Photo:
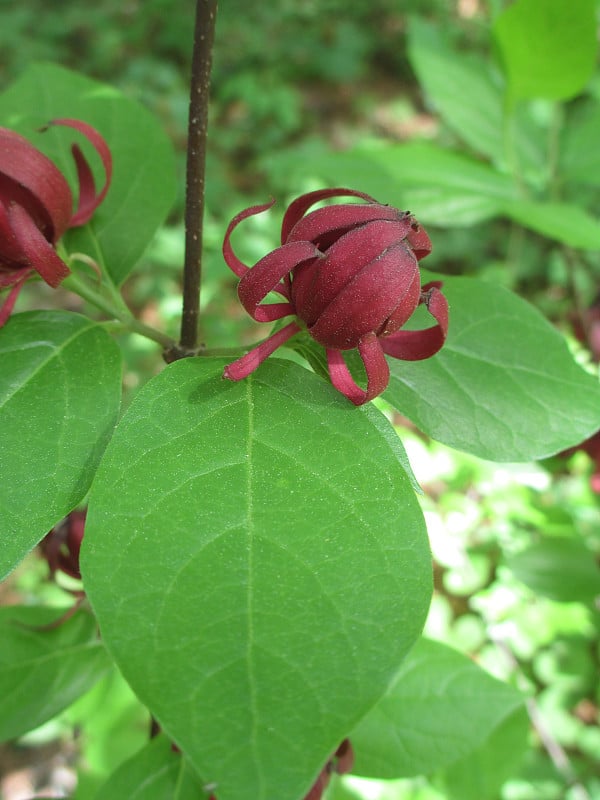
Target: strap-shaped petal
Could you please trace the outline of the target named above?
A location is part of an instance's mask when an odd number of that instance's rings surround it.
[[[326,250],[343,235],[354,229],[361,229],[366,224],[377,221],[388,221],[398,223],[404,223],[404,232],[408,233],[411,227],[412,217],[401,212],[394,208],[374,203],[367,204],[342,204],[325,206],[317,209],[302,217],[290,231],[286,241],[308,240],[314,243],[322,250]]]
[[[236,381],[246,378],[250,374],[278,348],[296,333],[300,331],[300,327],[293,321],[262,342],[239,359],[228,365],[224,370],[223,377],[231,380]]]
[[[9,221],[16,239],[30,267],[37,271],[44,280],[55,289],[70,272],[69,268],[59,257],[54,249],[37,227],[25,209],[18,205],[14,204],[8,210]]]
[[[11,314],[17,299],[25,282],[31,273],[31,269],[25,268],[14,273],[13,274],[13,279],[12,288],[8,295],[0,307],[0,327],[2,327],[7,321]]]
[[[105,171],[105,180],[104,185],[100,192],[96,191],[94,178],[90,166],[78,145],[73,145],[71,149],[78,173],[79,193],[77,208],[70,220],[69,227],[76,227],[86,224],[105,197],[110,185],[112,177],[112,156],[109,148],[105,140],[95,128],[88,124],[79,120],[64,118],[54,120],[49,124],[69,127],[75,129],[88,139],[100,157]]]
[[[248,217],[264,212],[273,206],[275,201],[274,199],[265,204],[257,205],[246,208],[235,216],[231,221],[228,227],[225,235],[222,249],[224,260],[233,272],[240,277],[243,277],[250,268],[239,259],[233,251],[230,241],[231,234],[238,224]]]
[[[410,361],[422,360],[431,357],[440,350],[444,343],[448,332],[448,302],[436,284],[427,284],[423,289],[421,302],[425,304],[429,312],[437,320],[437,325],[422,330],[410,331],[400,331],[387,337],[381,337],[380,341],[384,352],[388,355],[398,359]]]
[[[355,190],[344,188],[333,188],[318,190],[304,194],[292,202],[287,209],[282,222],[281,240],[282,244],[287,241],[291,230],[311,206],[320,201],[326,199],[339,196],[351,196],[363,199],[370,203],[378,203],[375,199],[369,195]]]
[[[321,252],[308,241],[288,243],[270,252],[251,269],[245,272],[238,286],[238,295],[246,311],[255,319],[259,321],[270,321],[290,313],[294,313],[294,308],[290,303],[282,304],[275,304],[281,307],[278,317],[270,316],[264,319],[264,312],[258,311],[259,303],[272,291],[276,291],[285,296],[286,286],[281,283],[281,279],[296,267],[306,262],[322,257]],[[263,313],[263,318],[257,315]],[[270,307],[264,305],[262,309]]]
[[[366,403],[381,394],[387,386],[389,381],[389,368],[380,343],[374,333],[369,333],[360,340],[358,350],[363,362],[367,377],[367,387],[366,391],[355,382],[345,362],[341,351],[327,348],[327,357],[330,376],[333,386],[357,406]]]

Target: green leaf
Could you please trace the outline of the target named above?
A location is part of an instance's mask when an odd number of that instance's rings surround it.
[[[326,382],[296,364],[271,360],[243,383],[222,380],[223,360],[189,359],[171,365],[140,392],[119,425],[97,475],[91,495],[82,558],[85,588],[97,613],[104,640],[134,690],[207,781],[218,783],[218,800],[299,800],[345,735],[384,692],[403,657],[420,633],[431,595],[431,565],[423,518],[408,478],[386,436],[370,420],[370,413],[353,407]]]
[[[103,328],[82,316],[66,312],[37,312],[14,315],[0,332],[0,357],[2,364],[0,383],[0,484],[3,490],[0,505],[0,578],[4,577],[51,528],[83,499],[116,421],[121,394],[121,364],[119,349]]]
[[[357,759],[352,772],[360,776],[389,779],[432,773],[477,749],[481,744],[507,716],[522,704],[522,697],[516,690],[492,677],[469,658],[441,643],[422,638],[405,659],[386,694],[358,725],[350,736]]]
[[[152,740],[134,756],[121,765],[94,797],[94,800],[113,800],[120,798],[131,800],[199,800],[207,795],[203,792],[201,783],[192,771],[181,754],[174,751],[169,740],[163,736],[159,736]]]
[[[485,741],[472,752],[455,762],[446,769],[441,777],[441,782],[444,788],[444,797],[448,800],[496,800],[500,787],[508,780],[516,775],[528,749],[529,729],[529,719],[525,707],[521,706],[506,717]]]
[[[597,51],[597,45],[594,0],[579,0],[575,3],[569,3],[564,0],[517,0],[499,15],[494,25],[494,33],[499,44],[512,96],[518,98],[544,97],[554,100],[564,100],[574,97],[582,90],[594,71]]]
[[[580,539],[568,537],[545,537],[542,541],[538,542],[508,558],[508,564],[516,577],[537,593],[559,602],[573,602],[592,603],[600,594],[600,570],[596,564],[594,555]]]
[[[77,184],[70,145],[73,141],[80,142],[97,170],[98,184],[102,186],[103,174],[93,150],[74,131],[54,128],[43,134],[36,131],[53,118],[70,117],[84,120],[96,128],[105,137],[113,156],[113,180],[107,196],[87,225],[69,232],[65,238],[69,252],[83,252],[105,266],[114,283],[121,283],[141,257],[156,230],[164,220],[172,205],[176,191],[174,157],[172,148],[156,119],[142,106],[113,88],[52,64],[31,65],[25,73],[0,96],[0,124],[18,131],[53,159],[75,189]]]
[[[433,144],[424,143],[397,144],[370,142],[345,152],[329,153],[311,163],[311,169],[338,185],[354,186],[374,196],[377,200],[403,208],[409,208],[422,223],[444,226],[468,226],[496,216],[502,212],[506,202],[518,197],[512,179],[489,166],[466,156],[450,152]]]
[[[576,364],[561,334],[532,306],[516,295],[496,285],[471,278],[435,276],[442,279],[450,307],[450,329],[446,344],[435,357],[419,362],[407,362],[390,359],[391,380],[384,397],[428,435],[452,447],[495,461],[527,461],[546,457],[584,440],[600,427],[600,386],[597,379]]]
[[[445,42],[439,25],[434,25],[421,18],[413,17],[410,22],[408,52],[411,64],[421,85],[448,126],[464,141],[476,150],[488,156],[497,163],[502,162],[504,158],[503,125],[503,87],[493,80],[488,61],[474,55],[466,55],[462,52],[451,50]]]
[[[506,204],[503,210],[505,214],[520,224],[544,236],[572,247],[597,251],[600,247],[600,220],[576,205],[561,203],[545,203],[533,201],[515,200]]]
[[[586,102],[576,105],[567,109],[568,116],[561,133],[560,160],[559,174],[569,181],[597,186],[600,182],[600,149],[597,145],[600,126],[600,102],[590,99]]]
[[[79,611],[56,627],[38,631],[36,627],[54,623],[65,613],[65,609],[53,608],[8,606],[0,609],[0,740],[4,741],[15,738],[51,719],[94,685],[110,667],[110,661],[103,646],[97,636],[95,618],[87,612]]]

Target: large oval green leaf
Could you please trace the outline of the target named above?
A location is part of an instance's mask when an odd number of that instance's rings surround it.
[[[0,493],[0,578],[4,577],[54,525],[83,499],[116,421],[121,395],[121,361],[118,347],[102,327],[81,315],[65,312],[29,312],[13,316],[0,332]]]
[[[600,383],[574,361],[562,336],[535,308],[516,295],[496,285],[474,279],[437,276],[441,278],[450,304],[450,329],[447,342],[435,357],[419,362],[405,362],[389,359],[392,376],[385,397],[424,432],[447,445],[495,461],[526,461],[546,457],[578,443],[600,428]]]
[[[108,194],[88,224],[66,234],[69,252],[82,252],[104,265],[114,283],[121,283],[141,257],[158,227],[165,219],[173,203],[176,189],[174,156],[171,145],[156,119],[142,106],[114,88],[52,64],[34,64],[0,96],[0,124],[18,131],[53,159],[75,188],[77,184],[74,164],[70,151],[70,143],[76,141],[83,146],[95,168],[99,166],[99,160],[74,131],[55,127],[42,134],[38,130],[54,118],[69,117],[83,120],[97,128],[107,141],[113,157],[113,178]],[[97,173],[99,186],[104,181],[103,173],[100,167]]]
[[[290,362],[270,362],[243,383],[222,380],[223,360],[193,359],[171,365],[140,392],[118,427],[93,485],[82,557],[83,578],[106,643],[132,687],[209,783],[216,783],[218,800],[300,800],[343,737],[380,697],[423,625],[431,593],[431,565],[423,518],[409,480],[385,434],[369,420],[371,412],[356,409],[319,377]]]

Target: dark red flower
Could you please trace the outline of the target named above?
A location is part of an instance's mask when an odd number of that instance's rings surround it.
[[[91,142],[101,158],[106,176],[103,188],[97,193],[91,169],[79,146],[75,143],[71,149],[77,170],[79,189],[77,208],[73,209],[73,197],[66,179],[53,162],[22,136],[6,128],[0,128],[0,288],[13,287],[0,310],[0,326],[6,322],[24,282],[35,270],[51,287],[56,287],[69,273],[69,268],[55,251],[55,246],[67,229],[87,223],[105,196],[110,184],[112,172],[112,158],[106,142],[96,130],[84,122],[70,119],[57,119],[49,124],[68,126],[80,132]]]
[[[45,537],[40,544],[43,553],[49,565],[51,578],[59,570],[74,578],[80,579],[79,556],[84,533],[86,510],[74,510],[51,531]]]
[[[444,343],[448,326],[448,306],[438,281],[421,286],[418,261],[431,252],[431,242],[427,234],[411,214],[379,203],[365,193],[341,188],[309,192],[290,204],[283,218],[280,246],[265,256],[251,269],[236,257],[230,243],[231,234],[240,222],[271,207],[274,202],[245,209],[232,220],[225,235],[223,253],[227,265],[241,278],[237,293],[244,307],[256,321],[270,322],[293,314],[296,318],[225,369],[224,376],[232,380],[245,378],[290,337],[304,329],[326,349],[329,372],[333,385],[357,406],[383,393],[389,381],[389,370],[385,354],[402,360],[421,360],[434,355]],[[357,348],[368,376],[366,391],[356,384],[344,360],[343,351]],[[417,331],[400,331],[420,304],[424,304],[436,321],[436,326]],[[367,202],[331,205],[307,212],[317,201],[340,196],[358,197]],[[271,291],[279,293],[286,302],[269,304],[262,302]]]

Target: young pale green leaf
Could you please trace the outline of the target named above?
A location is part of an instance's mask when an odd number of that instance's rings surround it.
[[[467,56],[462,52],[450,49],[444,40],[440,27],[418,17],[413,17],[410,22],[408,52],[411,64],[424,91],[449,127],[465,142],[498,164],[504,160],[503,121],[503,87],[492,79],[489,63],[476,55]]]
[[[443,226],[472,225],[501,214],[505,204],[518,196],[510,176],[502,174],[490,166],[464,155],[453,153],[430,143],[393,144],[383,142],[361,145],[345,152],[329,153],[311,162],[313,171],[339,185],[357,186],[380,201],[412,210],[423,223]]]
[[[165,736],[159,736],[152,740],[134,756],[122,764],[94,796],[94,800],[188,800],[201,800],[209,794],[204,791],[201,783],[180,753],[175,752],[170,742]]]
[[[470,278],[435,276],[442,279],[450,307],[450,329],[446,344],[435,357],[419,362],[406,362],[390,359],[391,380],[384,397],[428,435],[450,446],[493,461],[528,461],[548,456],[580,442],[600,428],[600,384],[596,378],[582,369],[573,359],[564,339],[535,308],[516,295],[496,285]]]
[[[118,348],[109,335],[98,325],[79,315],[66,312],[37,312],[14,315],[0,332],[0,357],[2,365],[0,380],[0,484],[2,488],[0,503],[0,578],[4,577],[54,525],[83,499],[116,421],[121,395],[121,362]]]
[[[221,379],[224,360],[189,359],[171,365],[141,391],[121,421],[93,484],[82,556],[83,579],[107,645],[133,689],[208,782],[218,783],[218,800],[296,800],[303,797],[339,742],[384,692],[400,661],[419,635],[431,594],[431,565],[423,518],[408,477],[388,439],[362,409],[353,407],[326,382],[294,363],[269,360],[255,375],[238,384]]]
[[[518,200],[505,204],[504,213],[520,224],[550,239],[563,243],[570,247],[592,250],[596,251],[600,249],[600,220],[575,204],[559,203],[546,203],[522,200]]]
[[[509,558],[508,563],[515,576],[537,593],[560,602],[573,602],[594,603],[595,599],[600,596],[600,572],[594,555],[580,539],[569,537],[547,537]]]
[[[23,75],[0,96],[0,124],[18,131],[53,159],[75,189],[77,185],[74,163],[70,151],[70,143],[77,141],[89,156],[97,175],[98,185],[103,185],[103,173],[95,153],[71,130],[52,128],[43,134],[37,130],[54,118],[69,117],[80,119],[94,126],[106,139],[113,157],[113,178],[109,192],[89,223],[68,233],[66,239],[69,251],[84,253],[103,265],[114,282],[121,284],[142,255],[159,225],[163,222],[172,205],[176,192],[174,157],[172,148],[158,122],[138,103],[111,87],[97,82],[53,64],[32,64]]]
[[[575,3],[569,3],[564,0],[517,0],[497,17],[494,27],[494,32],[500,48],[512,96],[518,98],[542,97],[554,100],[565,100],[573,97],[581,91],[593,73],[598,48],[596,35],[595,0],[579,0]]]
[[[67,611],[59,608],[6,606],[0,609],[0,740],[4,741],[18,737],[51,719],[94,685],[110,667],[110,660],[97,635],[95,618],[89,613],[81,610],[57,626],[49,629],[37,629],[55,622]]]
[[[528,749],[530,727],[528,713],[523,705],[507,716],[477,748],[445,769],[436,782],[443,786],[445,800],[479,800],[498,797],[498,793],[504,782],[516,775]]]
[[[600,185],[600,149],[597,145],[600,126],[600,102],[596,99],[590,99],[567,109],[567,117],[561,133],[561,142],[559,156],[559,174],[569,182],[594,186]]]
[[[421,639],[405,659],[387,693],[363,719],[350,736],[356,756],[353,773],[367,777],[390,779],[432,773],[477,749],[505,718],[524,702],[516,690],[492,677],[467,657],[439,642]]]

